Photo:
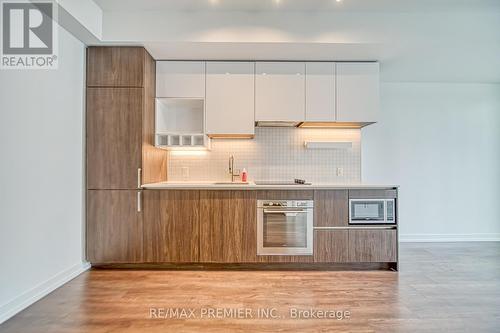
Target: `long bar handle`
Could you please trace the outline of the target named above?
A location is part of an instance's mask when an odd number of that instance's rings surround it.
[[[143,169],[139,168],[137,170],[137,188],[141,188],[141,185],[142,181],[141,183],[142,170]]]
[[[264,210],[264,213],[280,214],[285,213],[306,213],[306,211],[304,210]]]
[[[142,210],[142,193],[143,192],[139,191],[137,193],[137,212],[141,212]]]

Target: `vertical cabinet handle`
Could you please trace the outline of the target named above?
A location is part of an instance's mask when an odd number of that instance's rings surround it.
[[[141,180],[142,170],[143,169],[139,168],[137,170],[137,188],[141,188]]]
[[[138,191],[137,194],[137,212],[141,212],[142,208],[142,204],[141,199],[142,201],[142,195],[141,191]]]

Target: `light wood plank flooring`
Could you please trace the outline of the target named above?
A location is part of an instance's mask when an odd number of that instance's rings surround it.
[[[380,271],[225,271],[93,270],[83,274],[28,308],[0,326],[1,333],[20,332],[211,332],[330,332],[500,332],[500,243],[406,243],[401,245],[400,272]],[[260,308],[276,308],[280,315],[280,319],[234,318],[219,319],[199,318],[203,308],[248,308],[255,312]],[[350,319],[291,319],[290,308],[350,311]],[[151,308],[190,308],[196,310],[196,319],[150,319]]]

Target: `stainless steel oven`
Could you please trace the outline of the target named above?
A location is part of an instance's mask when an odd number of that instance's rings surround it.
[[[257,255],[313,255],[313,200],[257,200]]]
[[[395,199],[349,199],[349,224],[395,224],[396,220]]]

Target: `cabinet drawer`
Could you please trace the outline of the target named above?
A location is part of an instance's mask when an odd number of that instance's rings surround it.
[[[379,230],[371,229],[355,230],[350,229],[349,232],[349,262],[397,262],[397,229]]]

